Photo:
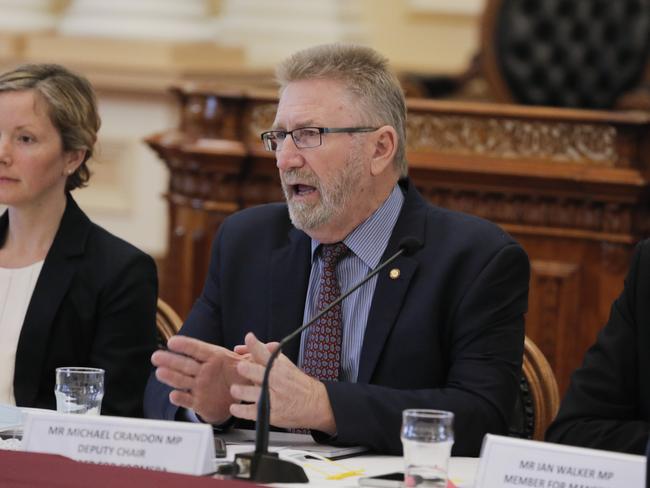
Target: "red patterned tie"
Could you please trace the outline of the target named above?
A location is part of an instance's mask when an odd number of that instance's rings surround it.
[[[338,304],[316,321],[309,332],[303,359],[303,370],[315,379],[338,381],[341,362],[342,328],[342,318],[341,305]],[[345,244],[341,242],[334,244],[322,245],[321,252],[321,257],[323,261],[323,268],[321,273],[317,307],[318,313],[341,295],[340,286],[336,274],[336,266],[338,262],[349,250]]]

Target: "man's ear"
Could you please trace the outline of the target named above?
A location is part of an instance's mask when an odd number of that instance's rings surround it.
[[[393,127],[387,125],[381,127],[374,133],[373,142],[374,142],[373,153],[371,160],[371,175],[376,176],[384,172],[388,167],[392,166],[397,149],[398,141],[397,133]]]

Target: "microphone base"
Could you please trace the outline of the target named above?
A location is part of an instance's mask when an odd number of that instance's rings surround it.
[[[302,467],[294,463],[279,458],[278,453],[263,453],[250,452],[235,455],[235,463],[238,468],[238,473],[235,478],[261,483],[307,483],[309,480]]]

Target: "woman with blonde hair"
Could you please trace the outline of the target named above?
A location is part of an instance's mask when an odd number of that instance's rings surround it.
[[[87,164],[92,155],[100,123],[94,92],[88,81],[58,65],[36,64],[22,66],[0,76],[0,204],[7,208],[0,218],[0,403],[55,409],[55,368],[63,366],[99,367],[105,369],[105,392],[101,414],[132,416],[142,416],[142,395],[149,370],[149,358],[156,345],[155,319],[157,292],[156,268],[152,258],[91,222],[75,202],[70,192],[87,184],[90,174]]]

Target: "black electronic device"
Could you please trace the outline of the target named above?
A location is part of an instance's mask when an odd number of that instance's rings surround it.
[[[227,450],[226,443],[222,438],[217,436],[218,435],[213,435],[215,452],[215,458],[225,458],[227,455]]]

